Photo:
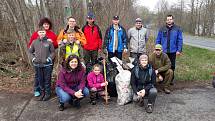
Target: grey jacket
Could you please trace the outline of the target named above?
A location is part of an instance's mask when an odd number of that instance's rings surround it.
[[[48,66],[53,64],[53,62],[52,62],[55,56],[55,50],[53,45],[51,41],[48,41],[46,37],[45,36],[42,40],[38,39],[33,42],[29,49],[29,53],[31,58],[34,65],[34,66],[45,67],[43,66]]]
[[[137,53],[141,53],[146,52],[145,47],[146,43],[148,39],[148,32],[146,28],[143,27],[139,30],[135,28],[137,27],[132,27],[134,28],[130,28],[128,31],[128,41],[130,44],[130,52]]]

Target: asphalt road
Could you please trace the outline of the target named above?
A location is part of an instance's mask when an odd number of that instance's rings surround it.
[[[184,37],[184,44],[193,46],[207,49],[215,51],[215,39],[211,38],[202,37],[187,35],[182,36]]]
[[[215,121],[215,89],[211,87],[204,88],[188,89],[179,90],[175,90],[172,94],[168,95],[159,92],[156,102],[153,114],[147,114],[144,108],[132,103],[122,106],[117,105],[116,99],[112,99],[109,105],[105,105],[102,101],[98,102],[96,106],[88,104],[89,99],[82,100],[82,105],[81,109],[77,109],[69,105],[66,105],[68,108],[62,112],[58,111],[57,106],[58,102],[56,98],[52,98],[50,101],[44,102],[35,101],[30,94],[15,94],[0,92],[0,117],[1,121],[64,121],[100,121],[98,120],[107,121]]]

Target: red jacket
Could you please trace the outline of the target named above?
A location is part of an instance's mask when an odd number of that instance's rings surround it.
[[[55,49],[58,48],[58,43],[56,39],[57,39],[57,35],[52,31],[50,30],[46,30],[46,37],[47,35],[48,39],[51,39]],[[30,39],[28,45],[28,47],[29,49],[33,41],[37,39],[38,37],[38,31],[37,31],[33,33]]]
[[[100,29],[97,25],[91,26],[90,27],[87,23],[82,29],[82,31],[83,31],[87,41],[87,45],[86,43],[83,48],[86,50],[96,50],[101,49],[102,45],[102,35]]]

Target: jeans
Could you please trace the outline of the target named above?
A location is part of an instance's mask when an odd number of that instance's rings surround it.
[[[37,91],[45,91],[46,94],[51,94],[51,81],[53,66],[39,67],[35,66],[34,69],[35,67],[35,75],[34,90]]]
[[[64,91],[61,87],[57,86],[56,89],[56,93],[59,99],[60,104],[61,103],[65,103],[70,101],[74,99],[76,97],[74,96],[73,96]],[[82,92],[84,96],[85,97],[89,95],[89,91],[88,88],[84,87],[84,90],[83,88]],[[79,90],[75,87],[76,88],[72,88],[74,87],[70,88],[76,91],[77,91]]]

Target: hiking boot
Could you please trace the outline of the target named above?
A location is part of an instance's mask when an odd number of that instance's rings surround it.
[[[45,94],[45,95],[42,100],[43,101],[48,101],[51,97],[51,95],[49,94]]]
[[[91,102],[92,105],[96,105],[96,101],[94,100],[92,101]]]
[[[44,95],[45,97],[45,93],[46,92],[42,91],[38,101],[43,101]]]
[[[153,105],[152,104],[148,104],[146,108],[146,112],[148,113],[152,113],[153,111]]]
[[[58,106],[59,110],[59,111],[63,111],[64,109],[64,103],[60,103],[59,108]]]
[[[164,91],[166,94],[170,94],[171,92],[169,89],[165,88],[164,87]]]
[[[73,105],[73,100],[71,99],[68,103],[71,105]]]
[[[74,107],[78,108],[82,107],[80,105],[80,100],[79,99],[75,99],[74,102]]]
[[[140,107],[143,107],[144,105],[144,99],[142,97],[139,101],[139,103],[138,103]]]

